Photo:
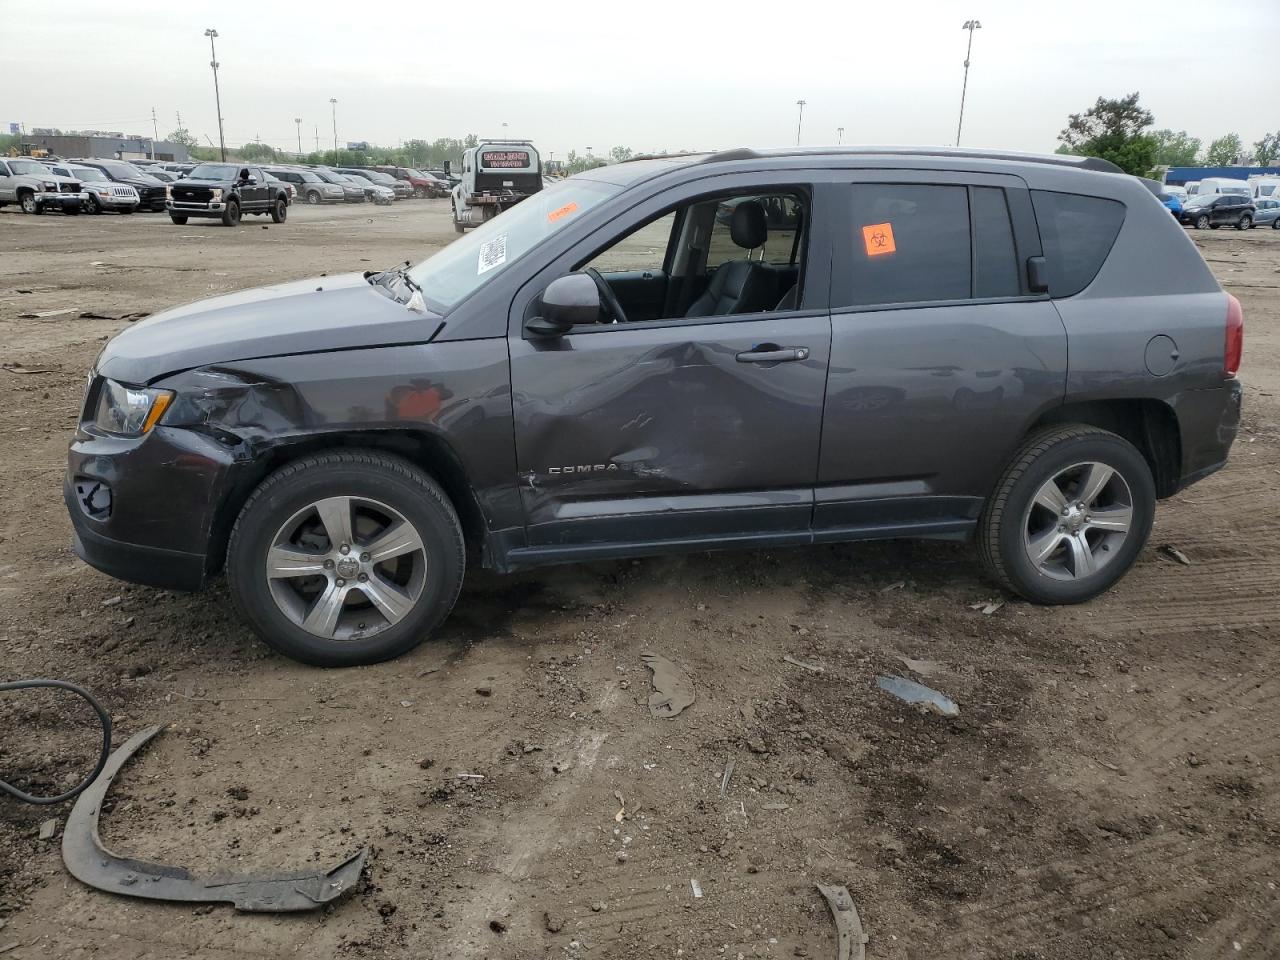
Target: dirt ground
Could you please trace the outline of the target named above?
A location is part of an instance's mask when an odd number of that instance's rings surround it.
[[[124,586],[76,560],[59,491],[65,452],[89,367],[105,339],[129,321],[83,317],[148,312],[217,292],[420,257],[453,237],[444,201],[296,210],[286,225],[172,226],[163,216],[27,217],[0,210],[0,416],[0,679],[49,675],[85,684],[102,696],[116,717],[117,743],[152,722],[170,725],[119,777],[102,828],[115,850],[208,872],[280,871],[335,864],[366,844],[374,851],[359,893],[321,913],[280,917],[118,898],[83,887],[64,872],[57,842],[37,839],[42,821],[67,812],[0,801],[0,950],[5,958],[490,958],[837,957],[832,922],[815,882],[847,885],[869,930],[872,960],[1280,957],[1280,671],[1275,654],[1280,609],[1280,257],[1280,231],[1195,233],[1209,264],[1246,310],[1246,420],[1228,469],[1161,505],[1150,547],[1116,590],[1080,608],[1037,608],[1011,598],[989,615],[971,605],[998,597],[966,545],[896,543],[693,556],[561,567],[509,578],[475,574],[441,636],[398,661],[344,672],[305,668],[271,654],[235,619],[224,587],[195,596]],[[89,719],[60,701],[9,694],[0,703],[0,776],[50,791],[73,779],[92,753]],[[909,673],[900,656],[937,662],[925,678],[961,704],[959,719],[917,714],[875,688],[878,673]],[[674,720],[650,718],[645,650],[680,663],[696,684],[697,702]],[[1189,567],[1160,552],[1166,544],[1185,553]]]

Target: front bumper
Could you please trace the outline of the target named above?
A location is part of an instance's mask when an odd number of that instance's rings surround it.
[[[42,208],[52,208],[64,210],[69,208],[78,209],[87,204],[87,193],[69,193],[45,191],[34,194],[36,204]]]
[[[226,204],[221,201],[212,201],[206,202],[165,200],[164,209],[171,214],[191,216],[221,217],[226,208]]]
[[[98,204],[105,210],[136,209],[140,204],[139,198],[124,198],[111,195],[95,195]],[[86,195],[86,206],[88,201],[88,195]]]
[[[232,453],[213,439],[192,430],[158,426],[143,438],[131,439],[103,436],[78,430],[69,450],[63,496],[74,528],[76,553],[97,569],[122,580],[170,589],[197,590],[220,565],[221,550],[210,551],[220,504],[230,490],[236,466]]]

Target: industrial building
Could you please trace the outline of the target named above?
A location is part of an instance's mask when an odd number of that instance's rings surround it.
[[[133,159],[154,158],[160,160],[182,162],[190,159],[187,147],[182,144],[143,137],[87,132],[81,133],[51,133],[33,132],[23,137],[23,143],[46,149],[52,156],[71,157],[128,160]]]

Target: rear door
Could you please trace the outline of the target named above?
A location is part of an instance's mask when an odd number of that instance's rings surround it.
[[[885,532],[955,534],[970,530],[982,504],[1030,420],[1064,395],[1067,349],[1064,327],[1049,297],[1029,291],[1024,264],[1042,251],[1029,195],[1022,180],[1013,176],[909,171],[867,171],[848,178],[838,200],[849,228],[837,235],[832,267],[832,352],[815,507],[815,533],[834,539],[865,528]]]
[[[799,309],[694,318],[684,317],[581,326],[554,340],[532,338],[522,328],[540,293],[553,279],[603,259],[630,237],[636,258],[650,247],[644,231],[678,208],[739,185],[739,193],[756,193],[769,185],[743,174],[716,178],[715,192],[704,182],[672,188],[646,200],[589,235],[535,276],[516,296],[510,314],[509,341],[521,498],[526,516],[526,540],[533,548],[574,556],[758,542],[809,542],[830,339],[827,212],[815,226]],[[666,254],[660,226],[654,233],[657,274]],[[625,289],[627,277],[609,273]]]

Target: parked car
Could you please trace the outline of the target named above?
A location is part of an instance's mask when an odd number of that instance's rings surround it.
[[[1274,176],[1255,176],[1248,179],[1254,197],[1259,198],[1263,197],[1280,199],[1280,177]]]
[[[345,197],[343,187],[339,184],[327,182],[311,170],[280,167],[265,168],[267,173],[292,185],[299,196],[309,204],[317,204],[325,202],[344,202]]]
[[[1189,198],[1178,219],[1181,223],[1190,225],[1198,229],[1210,228],[1215,229],[1223,225],[1234,225],[1237,229],[1246,230],[1252,226],[1255,206],[1250,196],[1234,194],[1198,194]]]
[[[71,160],[73,164],[99,169],[113,182],[126,184],[133,187],[139,195],[140,203],[139,210],[158,211],[165,209],[165,193],[166,185],[128,162],[108,159],[91,158]]]
[[[79,214],[84,197],[81,183],[76,179],[57,175],[40,161],[24,157],[6,158],[0,157],[0,207],[10,203],[17,203],[24,213],[40,214],[53,208],[67,214]]]
[[[197,164],[192,162],[168,162],[160,165],[163,170],[177,174],[181,176],[189,173]]]
[[[390,188],[365,177],[355,175],[330,168],[330,173],[362,191],[364,198],[368,201],[383,205],[391,204],[395,199],[394,191]]]
[[[351,178],[342,175],[331,169],[323,167],[314,167],[311,171],[324,182],[342,187],[345,202],[360,203],[372,199],[372,184],[362,179],[358,184]]]
[[[49,164],[50,169],[57,175],[78,181],[82,184],[83,198],[80,209],[86,213],[99,214],[109,210],[122,214],[131,214],[137,210],[140,200],[137,191],[128,184],[113,182],[99,169],[58,162]]]
[[[368,169],[384,173],[396,179],[409,184],[412,189],[412,196],[419,198],[437,198],[447,195],[448,189],[445,183],[429,173],[414,168],[395,166],[375,166]]]
[[[376,170],[357,168],[335,168],[340,173],[349,177],[365,179],[376,185],[389,189],[392,193],[393,199],[405,199],[413,196],[413,188],[406,182],[398,180],[390,175]]]
[[[286,222],[289,199],[282,183],[272,183],[259,166],[210,162],[197,165],[189,176],[169,186],[166,206],[173,224],[184,225],[191,216],[220,219],[225,226],[237,226],[244,214],[260,215],[269,214],[275,223]]]
[[[171,183],[176,181],[181,178],[178,173],[164,169],[157,164],[147,167],[144,172],[164,183]]]
[[[1158,197],[1164,206],[1177,218],[1181,213],[1183,208],[1182,199],[1176,194],[1163,191],[1158,194]]]
[[[1188,193],[1185,187],[1177,185],[1161,184],[1160,187],[1161,192],[1173,195],[1178,199],[1180,203],[1185,204],[1188,197]]]
[[[590,170],[536,194],[412,268],[326,276],[215,297],[157,314],[115,336],[96,359],[71,447],[64,489],[79,555],[110,575],[166,588],[199,589],[224,569],[236,608],[271,647],[309,664],[352,665],[394,657],[422,642],[444,621],[458,596],[468,556],[494,570],[685,551],[911,537],[972,540],[990,578],[1036,603],[1080,603],[1108,589],[1133,565],[1147,541],[1158,502],[1223,467],[1240,423],[1243,312],[1144,185],[1098,158],[903,149],[751,152],[646,159]],[[802,207],[798,242],[770,245],[763,200],[775,196]],[[716,223],[720,203],[737,200],[730,223]]]
[[[1260,198],[1254,201],[1256,209],[1253,215],[1253,225],[1258,226],[1269,226],[1275,229],[1280,229],[1280,199]]]

